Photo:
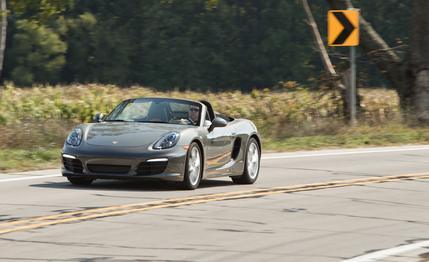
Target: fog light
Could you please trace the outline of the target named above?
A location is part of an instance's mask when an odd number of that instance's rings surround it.
[[[61,155],[65,158],[74,159],[76,159],[76,157],[71,155],[65,154]]]
[[[147,162],[165,162],[169,160],[166,158],[156,158],[154,159],[149,159],[145,161]]]

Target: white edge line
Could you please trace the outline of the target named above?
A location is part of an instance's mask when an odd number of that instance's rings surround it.
[[[429,240],[421,242],[406,245],[402,245],[397,247],[392,248],[378,251],[364,255],[349,259],[345,260],[342,261],[344,262],[367,262],[374,261],[387,257],[395,255],[406,252],[412,251],[421,248],[425,247],[429,247]]]
[[[16,178],[4,179],[0,179],[0,183],[7,182],[20,181],[25,180],[29,180],[45,178],[53,177],[57,177],[62,176],[59,174],[50,174],[52,175],[47,175],[29,176]]]
[[[327,156],[345,155],[358,154],[379,153],[397,152],[406,151],[414,151],[425,150],[429,150],[429,146],[424,148],[413,148],[395,149],[391,149],[369,150],[356,151],[344,152],[339,152],[319,153],[299,154],[295,155],[271,156],[262,157],[262,160],[277,159],[298,158],[310,157]]]

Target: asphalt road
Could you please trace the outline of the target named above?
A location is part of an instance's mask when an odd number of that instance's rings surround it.
[[[97,181],[90,187],[76,187],[71,185],[54,170],[11,175],[0,175],[0,261],[255,261],[340,261],[348,259],[352,261],[429,261],[429,178],[429,150],[429,146],[402,147],[314,151],[263,155],[260,177],[256,184],[248,186],[234,185],[228,178],[204,181],[199,189],[193,191],[177,190],[174,184],[154,182],[144,183],[113,181]],[[407,177],[391,177],[399,175],[410,175]],[[16,232],[6,232],[12,228]]]

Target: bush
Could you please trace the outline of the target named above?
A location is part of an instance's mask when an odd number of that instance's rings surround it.
[[[0,147],[34,147],[50,145],[55,146],[61,146],[72,125],[81,122],[89,122],[96,112],[108,112],[121,101],[131,97],[162,96],[195,99],[205,99],[211,102],[217,111],[233,116],[251,119],[265,138],[276,139],[298,136],[321,134],[337,134],[343,125],[345,120],[342,110],[342,101],[338,92],[334,91],[311,91],[301,88],[283,91],[255,90],[249,93],[244,93],[240,91],[228,91],[218,92],[170,91],[162,92],[139,86],[124,88],[108,85],[36,86],[32,88],[21,89],[9,84],[0,89]],[[374,90],[360,89],[362,110],[359,122],[372,125],[378,125],[400,120],[398,98],[394,91],[380,89]]]

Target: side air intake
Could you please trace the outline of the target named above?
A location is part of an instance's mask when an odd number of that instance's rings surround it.
[[[234,142],[233,147],[231,158],[235,160],[236,160],[239,154],[241,146],[241,138],[237,137]]]

